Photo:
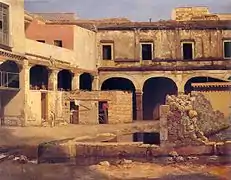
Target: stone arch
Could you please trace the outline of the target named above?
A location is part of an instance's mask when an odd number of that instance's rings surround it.
[[[30,85],[31,89],[48,89],[48,85],[49,71],[47,67],[42,65],[35,65],[30,68]]]
[[[13,88],[19,88],[19,74],[20,70],[19,66],[15,61],[7,60],[0,64],[0,80],[1,86]]]
[[[108,79],[116,77],[114,78],[122,78],[130,80],[133,84],[136,90],[140,90],[142,89],[142,85],[141,84],[143,83],[139,83],[135,77],[125,74],[117,74],[114,76],[110,75],[106,75],[105,77],[105,75],[101,75],[100,78],[100,87],[102,86],[103,82],[104,82]]]
[[[79,89],[82,90],[91,91],[92,89],[92,85],[94,77],[94,76],[89,73],[84,73],[80,75],[79,80],[80,78],[79,83]]]
[[[128,79],[120,77],[114,77],[110,78],[104,81],[101,86],[101,90],[114,90],[131,91],[132,93],[132,100],[133,108],[132,106],[133,110],[133,118],[135,121],[136,117],[136,99],[135,92],[136,90],[134,85],[132,81]]]
[[[164,77],[153,77],[146,80],[143,87],[143,101],[142,99],[143,105],[143,118],[144,120],[148,120],[159,119],[159,106],[165,104],[166,96],[166,95],[170,95],[177,94],[178,90],[176,83],[170,78]]]
[[[226,81],[216,78],[215,78],[208,76],[195,76],[191,78],[187,80],[187,81],[184,86],[184,91],[186,94],[191,93],[191,92],[193,89],[194,88],[190,85],[193,83],[199,83],[214,82],[224,82]]]
[[[68,91],[72,90],[72,83],[73,73],[72,75],[71,71],[64,69],[60,71],[59,70],[58,77],[58,90],[61,90]]]

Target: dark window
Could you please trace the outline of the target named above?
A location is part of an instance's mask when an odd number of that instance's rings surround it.
[[[142,52],[142,60],[152,60],[152,44],[141,44]]]
[[[2,3],[0,3],[0,43],[4,45],[9,45],[9,7],[6,5]]]
[[[112,46],[110,45],[104,45],[102,46],[103,56],[103,60],[112,60]]]
[[[45,40],[37,40],[37,42],[44,43],[45,43]]]
[[[226,41],[228,42],[224,42],[224,57],[227,58],[231,58],[231,40],[230,42]]]
[[[183,59],[187,60],[188,59],[193,59],[193,44],[191,43],[183,43]]]
[[[54,45],[59,47],[63,47],[62,42],[62,40],[54,40]]]

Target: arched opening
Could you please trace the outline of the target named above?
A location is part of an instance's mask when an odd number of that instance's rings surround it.
[[[80,90],[82,90],[91,91],[92,89],[93,76],[91,74],[87,73],[84,73],[80,75],[80,88],[79,86]]]
[[[58,74],[58,90],[64,91],[68,91],[72,90],[72,73],[68,70],[61,70]]]
[[[13,61],[8,60],[0,64],[0,81],[1,87],[15,88],[19,88],[19,68],[17,64]]]
[[[231,76],[227,79],[230,81],[231,81]]]
[[[49,73],[47,67],[40,65],[36,65],[32,67],[31,66],[30,73],[30,88],[35,90],[42,89],[48,89],[48,79],[49,75],[48,75]]]
[[[143,89],[143,119],[146,120],[154,120],[159,119],[159,106],[165,104],[167,94],[168,95],[170,95],[177,94],[178,90],[176,85],[174,81],[168,78],[162,77],[158,77],[154,78],[151,78],[147,80],[144,84]]]
[[[192,92],[190,91],[193,91],[192,83],[199,83],[214,82],[225,82],[225,81],[218,79],[209,77],[205,77],[201,76],[202,77],[194,77],[188,80],[185,85],[184,88],[185,93],[188,94]]]
[[[137,119],[136,118],[136,103],[135,88],[134,84],[129,80],[125,78],[110,78],[103,82],[102,87],[101,85],[101,90],[115,90],[130,91],[132,92],[133,110],[133,120]]]

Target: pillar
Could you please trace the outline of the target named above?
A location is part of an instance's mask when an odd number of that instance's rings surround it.
[[[140,90],[136,90],[135,94],[136,98],[136,119],[139,120],[143,120],[143,104],[142,100],[143,92]]]
[[[19,94],[23,102],[22,103],[22,109],[23,107],[22,113],[22,117],[21,126],[26,126],[28,122],[29,105],[28,104],[28,96],[30,89],[30,67],[27,60],[24,60],[22,64],[21,64],[19,76],[19,84],[20,90]]]
[[[80,77],[80,73],[73,72],[75,73],[73,73],[72,84],[72,90],[79,90],[79,85]]]
[[[168,140],[168,124],[167,117],[170,110],[168,105],[161,105],[159,109],[160,119],[160,138],[161,146],[165,146],[167,144]]]
[[[94,91],[95,89],[95,91],[99,90],[99,76],[97,75],[95,76],[94,77],[92,84],[92,90]]]
[[[57,91],[58,87],[58,74],[59,70],[57,69],[50,69],[50,71],[48,79],[48,90],[50,90]]]

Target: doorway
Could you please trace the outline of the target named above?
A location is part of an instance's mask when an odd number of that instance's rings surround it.
[[[47,122],[48,120],[48,94],[46,93],[41,93],[41,114],[42,122]]]
[[[74,103],[76,102],[72,101],[70,103],[70,109],[71,115],[70,120],[70,124],[79,124],[79,106]]]
[[[100,101],[99,103],[98,114],[99,114],[98,116],[99,124],[108,124],[108,102],[106,101]]]

